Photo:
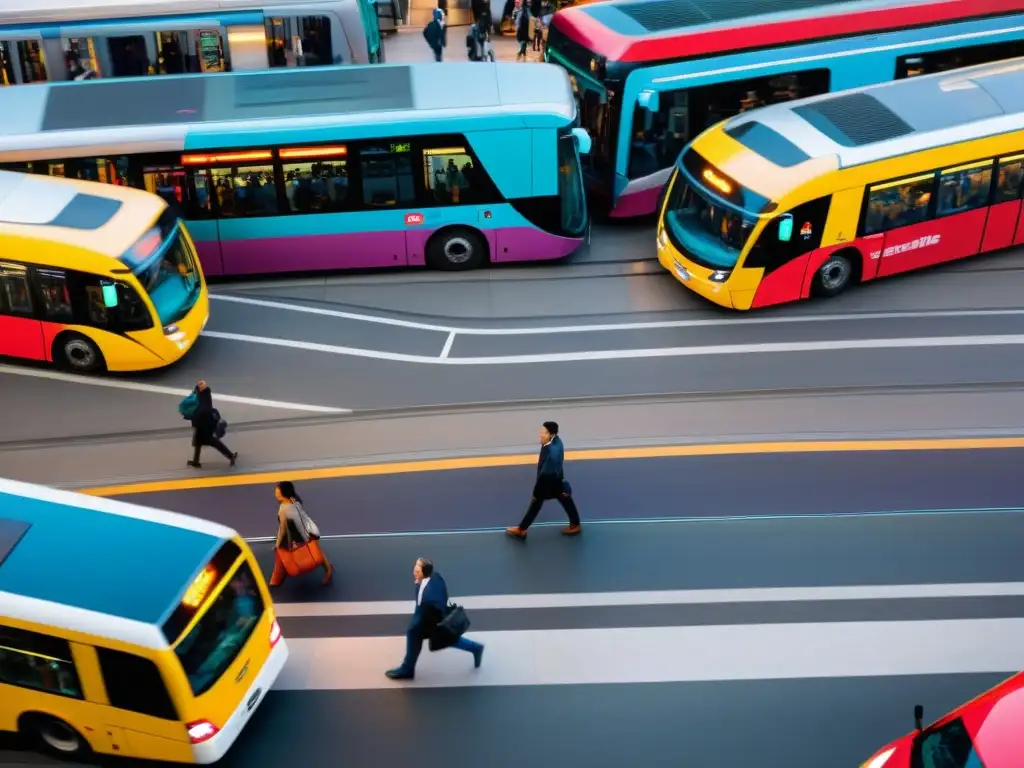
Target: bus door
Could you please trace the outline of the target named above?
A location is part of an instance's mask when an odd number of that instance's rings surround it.
[[[0,355],[35,360],[45,360],[47,356],[46,346],[41,323],[37,317],[35,304],[30,287],[28,271],[25,266],[11,263],[0,262]]]
[[[1021,209],[1021,189],[1024,178],[1024,155],[999,159],[993,194],[992,203],[989,213],[981,248],[983,253],[1008,247],[1012,245],[1024,243],[1024,216]]]

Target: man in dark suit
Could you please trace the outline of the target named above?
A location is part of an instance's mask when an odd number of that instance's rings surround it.
[[[399,666],[386,672],[387,677],[396,680],[414,679],[415,668],[424,640],[428,640],[431,652],[452,647],[472,653],[474,658],[474,668],[480,668],[484,646],[465,637],[455,637],[438,626],[444,617],[447,609],[449,596],[444,580],[434,569],[433,562],[421,557],[415,563],[413,573],[415,584],[415,609],[406,633],[407,645],[405,658]]]
[[[522,541],[526,539],[528,529],[534,521],[545,501],[553,499],[558,501],[569,518],[569,526],[561,531],[566,536],[576,536],[582,531],[578,510],[572,497],[571,487],[564,477],[564,447],[558,433],[560,428],[556,422],[548,421],[542,425],[540,432],[540,441],[541,447],[537,469],[537,474],[530,505],[520,525],[505,529],[508,535]]]

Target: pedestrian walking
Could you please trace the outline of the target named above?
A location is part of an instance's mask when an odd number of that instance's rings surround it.
[[[429,642],[429,650],[433,652],[447,648],[456,648],[473,654],[474,669],[481,665],[484,646],[461,635],[468,623],[453,631],[448,620],[452,616],[448,603],[449,597],[446,584],[430,560],[419,558],[414,565],[413,574],[415,586],[415,607],[406,635],[406,653],[401,665],[384,673],[388,678],[396,680],[412,680],[415,675],[415,667],[425,639]],[[455,608],[454,612],[461,612],[461,608]]]
[[[543,52],[544,46],[544,25],[541,15],[534,16],[533,37],[533,41],[532,50],[535,52]]]
[[[548,420],[542,426],[540,432],[540,450],[535,484],[533,490],[531,502],[524,517],[518,526],[507,528],[505,533],[520,540],[525,540],[528,528],[532,525],[545,501],[550,500],[557,500],[568,516],[569,526],[561,531],[564,535],[571,536],[578,535],[582,530],[578,511],[572,496],[571,485],[564,479],[564,447],[560,437],[558,423]]]
[[[319,529],[306,512],[303,503],[292,482],[282,481],[275,487],[275,495],[278,502],[278,528],[275,546],[274,568],[269,583],[271,587],[277,587],[289,576],[297,576],[321,568],[324,572],[322,583],[327,586],[333,578],[334,568],[323,553],[319,544],[320,534]]]
[[[519,49],[517,53],[516,61],[527,61],[527,47],[531,41],[530,30],[530,14],[526,3],[521,0],[517,0],[517,7],[514,18],[516,33],[516,39],[519,44]]]
[[[443,50],[446,46],[447,42],[446,37],[446,29],[444,23],[444,14],[441,9],[435,8],[432,15],[432,19],[426,26],[423,31],[424,36],[435,57],[435,61],[442,62],[443,58]]]
[[[190,394],[179,405],[179,411],[183,417],[191,422],[193,433],[192,437],[193,457],[187,464],[197,469],[202,468],[200,459],[203,446],[213,447],[229,460],[231,466],[235,466],[239,453],[230,451],[222,440],[227,430],[227,423],[213,406],[212,391],[205,380],[200,380]]]

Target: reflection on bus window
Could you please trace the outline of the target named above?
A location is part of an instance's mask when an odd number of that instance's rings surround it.
[[[574,236],[583,232],[587,224],[587,211],[576,140],[572,135],[558,137],[558,185],[562,216],[561,225],[563,233]]]
[[[44,312],[47,320],[55,322],[73,322],[74,318],[66,274],[63,271],[39,271],[36,276],[36,282],[42,296]]]
[[[992,176],[992,165],[989,163],[981,167],[943,173],[940,177],[936,215],[947,215],[964,212],[988,205]]]
[[[277,215],[278,211],[277,189],[275,181],[273,167],[269,165],[261,165],[231,168],[215,168],[211,172],[221,215],[227,217],[252,217]]]
[[[360,156],[364,203],[373,207],[403,207],[413,203],[415,199],[415,189],[410,146],[396,147],[396,152],[385,146],[372,146],[361,149]]]
[[[265,25],[270,67],[317,66],[326,66],[336,62],[333,53],[330,20],[323,16],[303,16],[299,17],[274,17],[266,19]]]
[[[639,106],[635,108],[632,127],[629,178],[648,176],[672,165],[685,145],[703,131],[723,120],[756,108],[829,92],[830,70],[820,69],[746,80],[727,82],[685,90],[659,92],[659,110],[653,113]]]
[[[1000,161],[993,203],[996,204],[1020,199],[1022,183],[1024,179],[1024,159],[1006,161]]]
[[[40,633],[0,625],[0,683],[47,692],[79,699],[84,697],[67,641]]]
[[[934,176],[928,175],[927,177],[914,179],[903,183],[887,184],[869,191],[868,205],[865,223],[865,235],[876,234],[900,227],[919,223],[927,219],[934,185]]]
[[[346,160],[326,160],[283,164],[286,196],[290,210],[297,213],[312,213],[345,209],[349,188],[349,182]]]
[[[31,297],[26,271],[13,265],[9,266],[0,264],[0,314],[31,316],[33,312]]]

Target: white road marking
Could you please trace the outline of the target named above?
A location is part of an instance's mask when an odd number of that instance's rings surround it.
[[[0,364],[0,375],[10,375],[59,381],[83,385],[174,396],[183,398],[189,394],[190,389],[162,386],[143,383],[88,377],[51,371],[15,367]],[[232,395],[215,392],[216,401],[249,405],[277,409],[329,414],[348,414],[353,412],[348,409],[263,399]]]
[[[400,662],[405,652],[405,637],[289,638],[290,658],[275,686],[279,690],[358,690],[415,687],[521,686],[793,679],[971,673],[1007,673],[1024,668],[1024,619],[990,619],[905,622],[861,622],[480,632],[467,635],[486,646],[482,667],[474,670],[470,654],[455,650],[422,654],[414,682],[391,682],[382,673]]]
[[[832,351],[927,348],[938,348],[1024,345],[1024,335],[990,335],[902,338],[859,339],[703,346],[591,351],[481,357],[437,357],[340,346],[296,340],[207,331],[203,335],[208,337],[256,344],[372,359],[423,364],[467,366],[556,363],[675,357],[696,357],[744,354],[770,354]]]
[[[346,319],[360,322],[457,335],[496,336],[548,335],[582,333],[649,330],[673,328],[695,328],[727,326],[797,324],[815,322],[839,322],[877,320],[1017,316],[1024,315],[1024,309],[951,310],[806,315],[786,317],[737,317],[632,323],[505,328],[473,328],[437,325],[300,305],[235,296],[211,294],[211,299],[286,311]]]
[[[468,610],[507,610],[594,607],[614,607],[638,605],[685,605],[825,601],[1024,596],[1024,582],[992,583],[895,585],[691,590],[634,591],[587,593],[492,595],[458,597],[452,598]],[[389,601],[275,603],[276,616],[291,618],[383,615],[399,615],[409,613],[411,600]]]
[[[440,359],[444,359],[448,358],[449,354],[454,342],[456,336],[456,332],[449,333],[444,346],[440,355]]]

